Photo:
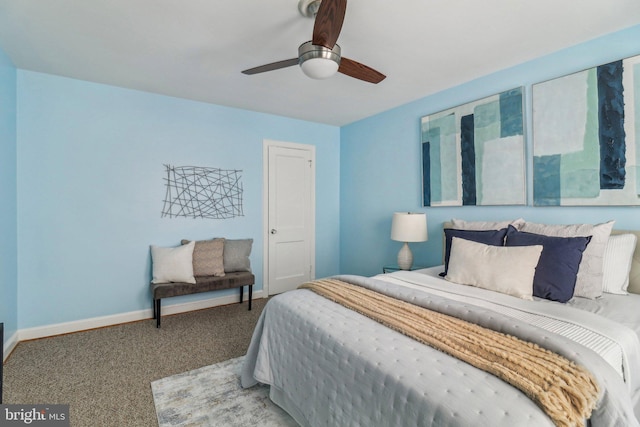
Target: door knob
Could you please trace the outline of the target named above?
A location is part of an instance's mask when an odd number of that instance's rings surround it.
[[[277,234],[277,230],[275,229],[271,229],[270,233],[273,234]]]

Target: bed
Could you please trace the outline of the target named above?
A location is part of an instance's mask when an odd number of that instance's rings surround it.
[[[270,385],[270,398],[303,426],[396,426],[405,425],[428,426],[541,426],[568,425],[551,416],[521,390],[492,374],[397,331],[308,289],[300,289],[276,296],[269,301],[258,322],[241,373],[243,388],[261,383]],[[640,405],[640,294],[640,250],[635,250],[635,240],[624,277],[628,279],[628,295],[605,293],[596,298],[573,297],[564,303],[537,297],[526,299],[477,286],[456,283],[440,276],[445,266],[366,277],[342,275],[334,279],[471,322],[536,344],[586,368],[599,387],[597,400],[588,420],[581,420],[579,425],[600,426],[637,426]],[[461,252],[457,237],[449,242],[451,276]],[[636,232],[613,231],[609,229],[606,235],[640,235]],[[617,258],[614,273],[620,275]],[[445,230],[454,229],[452,224],[445,224]],[[586,247],[594,242],[588,235]]]

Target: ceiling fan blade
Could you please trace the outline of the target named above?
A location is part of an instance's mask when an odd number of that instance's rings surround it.
[[[361,80],[376,84],[380,82],[386,78],[386,76],[371,68],[358,62],[342,57],[339,65],[338,72]]]
[[[242,71],[243,74],[251,75],[266,72],[288,67],[298,64],[298,58],[294,58],[267,64]]]
[[[346,0],[322,0],[315,19],[312,40],[313,45],[323,46],[332,50],[336,43],[342,27],[346,10]]]

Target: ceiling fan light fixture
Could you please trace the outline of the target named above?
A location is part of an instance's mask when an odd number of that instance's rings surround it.
[[[311,78],[316,79],[326,79],[334,76],[337,72],[339,66],[336,62],[330,59],[322,58],[312,58],[302,63],[301,67],[304,74]]]
[[[323,46],[313,45],[310,40],[299,47],[299,64],[303,72],[309,77],[315,79],[325,79],[331,77],[337,73],[340,62],[340,58],[341,48],[336,44],[332,50]]]

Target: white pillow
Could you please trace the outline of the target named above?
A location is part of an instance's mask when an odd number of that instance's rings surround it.
[[[521,231],[549,236],[566,237],[583,237],[592,236],[591,240],[584,251],[578,272],[574,292],[574,296],[584,297],[594,299],[602,295],[603,281],[603,261],[604,253],[614,222],[613,220],[608,222],[594,225],[588,224],[560,225],[549,225],[526,222],[522,226],[520,230]]]
[[[151,251],[153,267],[153,274],[152,283],[156,284],[160,283],[181,282],[195,284],[196,282],[193,272],[193,265],[192,260],[195,241],[184,245],[172,248],[151,246]]]
[[[627,290],[629,283],[629,274],[631,267],[637,239],[634,234],[621,234],[619,235],[611,235],[608,240],[604,254],[603,275],[603,291],[608,293],[625,295],[628,294]]]
[[[532,300],[534,275],[543,247],[542,245],[528,246],[497,247],[453,237],[449,262],[449,267],[445,279],[459,284],[470,285],[507,294],[527,300]]]
[[[521,225],[525,223],[525,219],[521,218],[509,221],[488,222],[486,221],[467,221],[460,219],[453,218],[451,221],[451,228],[459,230],[499,230],[507,227],[511,225],[518,230],[520,230]]]

